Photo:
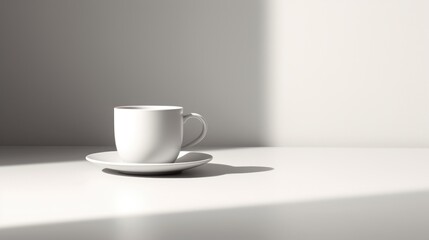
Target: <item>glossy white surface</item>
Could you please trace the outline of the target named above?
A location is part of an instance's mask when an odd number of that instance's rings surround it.
[[[133,105],[131,106],[122,106],[114,108],[114,129],[115,143],[117,150],[123,161],[134,163],[171,163],[175,161],[179,153],[182,148],[195,145],[201,141],[205,136],[207,132],[207,125],[204,119],[201,115],[194,113],[183,115],[183,107],[173,106]],[[183,125],[189,118],[197,118],[203,125],[202,130],[198,137],[183,146]]]
[[[103,171],[83,159],[89,153],[109,150],[109,148],[80,147],[39,147],[25,148],[1,147],[0,155],[0,239],[158,239],[344,239],[427,239],[429,235],[427,224],[429,220],[429,149],[384,149],[274,148],[200,149],[214,156],[212,163],[186,171],[179,175],[159,177],[146,177],[130,176]]]
[[[191,151],[181,151],[178,156],[178,157],[174,163],[129,163],[123,162],[119,155],[117,151],[109,151],[105,152],[94,153],[86,156],[86,160],[97,165],[102,168],[105,168],[118,171],[125,173],[132,174],[153,175],[157,175],[178,173],[185,170],[200,166],[208,162],[212,159],[211,155],[199,152]]]

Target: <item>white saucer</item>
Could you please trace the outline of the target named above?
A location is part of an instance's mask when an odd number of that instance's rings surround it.
[[[213,157],[209,154],[198,152],[181,151],[177,159],[174,163],[128,163],[122,162],[118,155],[117,151],[111,151],[107,152],[103,152],[91,154],[86,156],[86,160],[99,166],[128,174],[154,175],[171,174],[180,172],[184,170],[196,167],[207,163],[212,160]]]

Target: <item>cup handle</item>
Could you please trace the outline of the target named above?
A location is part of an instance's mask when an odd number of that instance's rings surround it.
[[[197,144],[201,141],[203,140],[207,133],[207,124],[203,117],[199,114],[195,113],[191,113],[189,114],[183,115],[183,124],[185,124],[188,119],[193,118],[198,119],[203,125],[202,131],[201,132],[198,137],[193,140],[190,142],[182,146],[182,148],[184,148],[196,145]]]

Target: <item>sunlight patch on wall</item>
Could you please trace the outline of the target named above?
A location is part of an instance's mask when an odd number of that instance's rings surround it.
[[[429,17],[426,13],[429,9],[429,3],[424,1],[338,1],[334,0],[328,1],[313,0],[293,1],[270,0],[267,8],[266,71],[266,105],[267,145],[280,146],[342,146],[365,147],[416,147],[429,146],[429,69]]]

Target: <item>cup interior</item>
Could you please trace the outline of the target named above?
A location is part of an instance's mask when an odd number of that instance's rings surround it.
[[[115,109],[119,109],[136,110],[155,111],[175,110],[183,109],[179,106],[172,106],[154,105],[130,105],[128,106],[121,106],[115,107]]]

